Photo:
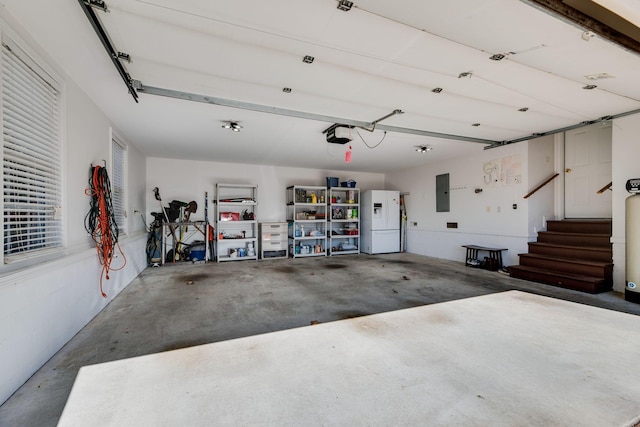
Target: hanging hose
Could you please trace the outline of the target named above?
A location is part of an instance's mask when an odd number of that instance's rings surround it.
[[[102,282],[104,277],[109,281],[109,270],[114,271],[121,270],[126,264],[126,258],[120,247],[118,242],[119,232],[116,222],[111,199],[111,190],[108,175],[105,167],[97,166],[93,166],[91,170],[89,181],[89,186],[84,193],[91,197],[90,208],[85,218],[85,228],[92,237],[96,245],[99,260],[102,266],[100,278],[100,291],[102,296],[106,298],[107,294],[103,290]],[[122,266],[115,269],[110,267],[113,259],[116,247],[122,256],[124,261]]]

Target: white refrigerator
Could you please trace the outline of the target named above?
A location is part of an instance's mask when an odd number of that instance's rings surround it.
[[[399,191],[377,190],[369,190],[362,193],[360,202],[361,230],[361,251],[369,254],[388,253],[400,252],[400,196]]]

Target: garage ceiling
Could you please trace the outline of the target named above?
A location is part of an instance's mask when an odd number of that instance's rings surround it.
[[[116,50],[130,55],[132,62],[121,62],[138,87],[159,89],[224,102],[218,105],[154,95],[141,90],[137,104],[115,69],[78,2],[63,0],[40,1],[37,12],[24,0],[6,0],[3,9],[18,20],[110,118],[125,137],[148,156],[373,172],[386,172],[481,151],[491,142],[502,143],[640,109],[639,55],[565,19],[559,19],[542,8],[520,0],[459,0],[446,2],[431,0],[358,0],[349,11],[339,10],[337,0],[235,0],[105,0],[109,13],[93,8]],[[323,131],[336,122],[364,125],[351,130],[353,141],[346,145],[327,144]],[[628,1],[601,0],[601,5],[625,16],[637,30],[638,6]],[[222,127],[229,120],[243,127],[236,133]],[[403,112],[380,121],[372,132],[372,123],[398,109]],[[345,163],[345,150],[352,146],[352,162]],[[432,151],[417,153],[416,146],[433,146]],[[314,57],[311,63],[304,62],[305,56]]]

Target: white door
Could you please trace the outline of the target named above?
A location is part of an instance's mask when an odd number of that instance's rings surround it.
[[[611,182],[612,137],[610,124],[598,124],[566,132],[565,137],[565,218],[612,218],[612,204],[611,191],[607,190],[600,194],[596,192]]]

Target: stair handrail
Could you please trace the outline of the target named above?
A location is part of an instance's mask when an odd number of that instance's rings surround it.
[[[610,182],[599,190],[598,189],[597,194],[601,194],[612,187],[612,182]]]
[[[558,176],[559,176],[559,173],[556,173],[547,179],[542,183],[529,192],[528,194],[524,196],[524,200],[528,198],[534,194]]]

